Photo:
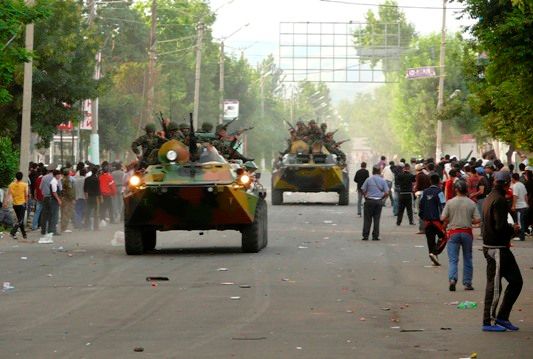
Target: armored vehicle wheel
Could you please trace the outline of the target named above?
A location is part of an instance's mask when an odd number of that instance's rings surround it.
[[[344,190],[339,192],[339,200],[338,204],[344,206],[348,205],[349,203],[349,190]]]
[[[142,231],[142,235],[143,251],[146,252],[155,249],[157,241],[156,238],[156,230],[154,229],[146,229]]]
[[[243,252],[248,253],[256,253],[266,246],[267,242],[267,207],[265,202],[263,199],[259,199],[256,209],[254,222],[242,229],[242,248]]]
[[[128,255],[142,255],[144,247],[143,242],[143,234],[141,230],[137,228],[125,226],[125,250]]]
[[[279,205],[283,204],[283,192],[279,190],[274,190],[274,188],[271,192],[271,199],[272,205]]]

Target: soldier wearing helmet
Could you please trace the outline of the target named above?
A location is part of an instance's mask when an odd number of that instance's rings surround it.
[[[308,124],[308,139],[310,143],[311,144],[315,142],[320,141],[324,135],[322,131],[318,126],[315,120],[311,120]]]
[[[307,128],[302,120],[298,120],[300,121],[297,121],[296,126],[295,139],[302,140],[307,140],[307,137],[309,133],[308,128]]]
[[[172,121],[167,126],[167,130],[168,134],[167,135],[167,139],[171,140],[172,139],[180,141],[183,141],[184,139],[182,132],[181,132],[177,123]]]
[[[141,136],[132,142],[131,147],[132,150],[137,156],[141,161],[141,167],[147,166],[148,162],[148,158],[152,151],[159,148],[164,142],[164,140],[156,135],[156,126],[152,123],[150,123],[145,126],[145,134]],[[143,148],[139,151],[139,147]]]
[[[203,133],[211,133],[213,130],[213,124],[208,122],[203,122],[199,131],[196,132]]]
[[[179,130],[183,135],[184,138],[186,138],[188,137],[190,132],[190,128],[188,124],[186,123],[180,123],[179,126]]]

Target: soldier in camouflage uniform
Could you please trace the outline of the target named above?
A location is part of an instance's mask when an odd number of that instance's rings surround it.
[[[132,142],[131,149],[137,156],[140,160],[140,167],[143,168],[150,164],[149,159],[150,155],[154,150],[158,149],[164,142],[164,140],[155,134],[155,124],[147,124],[145,127],[146,134],[141,136]],[[141,153],[138,148],[139,146],[143,148]]]
[[[328,132],[324,137],[324,147],[331,153],[336,155],[338,159],[339,163],[344,164],[346,161],[346,156],[344,152],[339,148],[340,144],[336,142],[333,138],[333,132]]]
[[[167,139],[170,140],[176,140],[182,142],[183,142],[185,138],[184,138],[183,134],[179,129],[179,125],[175,122],[170,122],[167,126],[167,133],[168,131]]]
[[[213,130],[213,124],[208,122],[203,122],[201,125],[201,126],[200,130],[196,131],[199,133],[211,133]]]
[[[228,159],[238,159],[244,162],[253,161],[253,159],[249,159],[245,157],[241,154],[233,147],[239,139],[239,134],[230,135],[227,132],[224,125],[217,125],[215,133],[215,139],[211,143],[218,151],[221,155]]]
[[[294,139],[298,140],[302,140],[307,141],[307,138],[309,134],[308,128],[305,125],[303,121],[299,120],[296,124],[296,131],[294,135]],[[292,135],[291,133],[291,137],[292,139]]]
[[[316,121],[312,120],[308,122],[308,143],[311,145],[316,142],[322,140],[323,136],[321,129],[317,126]]]
[[[321,123],[320,126],[320,128],[324,136],[326,135],[327,131],[327,124],[325,123]]]

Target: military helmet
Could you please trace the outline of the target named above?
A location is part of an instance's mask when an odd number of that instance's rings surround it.
[[[299,120],[295,123],[298,125],[304,125],[304,122],[301,120]]]
[[[175,131],[179,129],[179,127],[177,123],[173,121],[171,122],[167,125],[167,131]]]
[[[180,122],[179,127],[180,130],[185,129],[190,129],[190,126],[186,123],[181,123]]]
[[[201,127],[202,131],[207,132],[211,132],[213,129],[213,124],[208,122],[203,122],[205,123],[202,123]]]
[[[219,132],[219,131],[224,129],[224,125],[220,124],[216,126],[215,131],[215,132]]]
[[[156,127],[155,124],[151,123],[147,124],[146,123],[145,130],[147,132],[152,132],[152,133],[156,131]]]
[[[326,129],[327,128],[327,124],[325,123],[321,123],[320,126],[321,128]]]
[[[316,121],[314,120],[310,120],[309,123],[309,125],[311,125],[315,124],[316,126]]]

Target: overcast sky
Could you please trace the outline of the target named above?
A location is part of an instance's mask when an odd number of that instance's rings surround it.
[[[350,0],[342,1],[358,4],[376,4],[376,6],[360,5],[353,5],[314,0],[210,0],[213,11],[218,9],[214,32],[214,37],[226,37],[244,25],[250,24],[226,40],[226,53],[232,52],[240,54],[240,49],[244,49],[244,54],[252,64],[256,64],[271,53],[278,59],[279,37],[280,22],[324,22],[328,21],[341,22],[363,22],[365,14],[369,10],[377,11],[380,0]],[[436,7],[433,9],[401,8],[410,23],[414,24],[416,31],[421,34],[427,34],[440,31],[442,19],[442,0],[397,0],[399,6],[428,7]],[[449,9],[447,13],[447,31],[460,31],[462,26],[469,25],[471,20],[457,20],[459,10]],[[336,97],[350,96],[354,91],[363,91],[372,87],[367,84],[352,85],[346,86],[336,86]],[[452,3],[448,7],[459,8],[462,4]]]

